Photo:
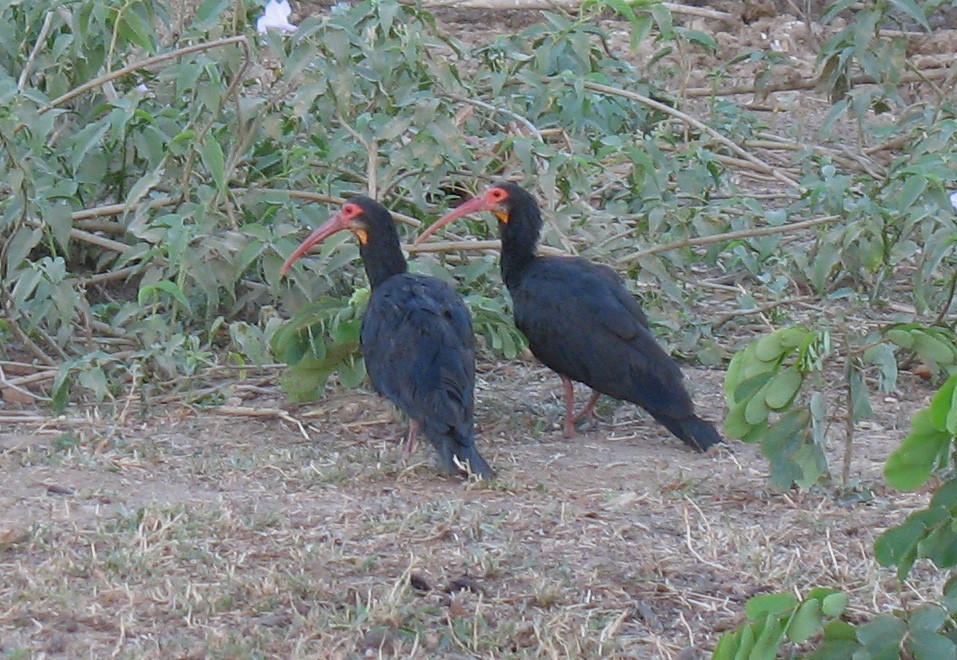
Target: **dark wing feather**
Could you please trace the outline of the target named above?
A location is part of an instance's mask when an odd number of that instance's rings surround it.
[[[682,382],[682,374],[677,365],[659,345],[651,333],[644,313],[613,271],[583,260],[557,257],[540,257],[529,265],[519,284],[511,290],[517,325],[529,340],[531,350],[545,365],[560,373],[613,397],[637,403],[654,415],[685,417],[693,414],[693,406]]]
[[[471,461],[474,472],[490,477],[491,471],[474,448],[473,426],[475,349],[470,315],[461,298],[450,286],[435,278],[412,274],[393,276],[374,290],[362,324],[361,339],[366,368],[375,389],[392,401],[413,420],[417,421],[428,439],[438,451],[443,468],[455,472],[452,456]]]

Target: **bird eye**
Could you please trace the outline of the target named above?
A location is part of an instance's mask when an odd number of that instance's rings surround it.
[[[490,196],[493,201],[499,202],[504,200],[507,196],[506,192],[499,188],[495,188],[490,191]]]
[[[355,217],[362,214],[362,209],[357,204],[351,203],[346,203],[342,208],[342,214],[349,218]]]

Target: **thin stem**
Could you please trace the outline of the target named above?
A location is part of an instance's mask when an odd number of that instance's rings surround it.
[[[840,220],[842,216],[833,215],[785,225],[735,231],[703,237],[684,239],[663,244],[631,254],[619,260],[619,263],[626,265],[633,263],[647,256],[685,247],[705,245],[744,238],[791,233],[803,230],[820,225],[827,224]]]
[[[243,46],[248,58],[249,54],[249,44],[245,36],[234,36],[205,43],[192,45],[139,61],[107,74],[98,77],[71,90],[51,101],[49,105],[41,109],[37,114],[42,114],[62,105],[79,96],[108,82],[115,80],[135,71],[151,67],[158,64],[194,53],[230,45],[238,44]]]

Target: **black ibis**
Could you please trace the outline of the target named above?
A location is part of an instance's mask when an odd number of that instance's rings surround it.
[[[421,430],[437,452],[440,469],[449,474],[469,472],[482,478],[492,478],[493,471],[476,449],[473,421],[475,350],[470,314],[459,294],[438,278],[407,272],[407,263],[401,251],[398,233],[391,214],[384,206],[369,197],[357,196],[350,199],[328,221],[313,232],[282,265],[282,275],[312,247],[340,230],[350,230],[358,238],[361,255],[371,288],[370,299],[362,321],[360,342],[368,374],[375,390],[389,399],[410,418],[410,428],[405,452],[411,451],[417,431]]]
[[[576,257],[538,256],[535,249],[543,223],[538,203],[525,189],[511,182],[501,182],[446,214],[419,236],[417,244],[454,219],[480,211],[490,210],[499,220],[502,277],[512,297],[516,327],[527,337],[532,353],[563,379],[566,411],[564,426],[566,437],[575,436],[575,423],[591,413],[600,393],[637,404],[686,444],[703,451],[722,440],[712,424],[695,415],[693,403],[683,383],[683,374],[673,359],[663,350],[652,335],[646,315],[612,268]],[[574,416],[573,381],[585,383],[594,393],[580,416]]]

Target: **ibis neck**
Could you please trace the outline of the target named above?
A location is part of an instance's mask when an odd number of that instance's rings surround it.
[[[541,216],[537,206],[531,205],[526,208],[513,209],[509,216],[508,222],[499,222],[499,231],[502,244],[501,259],[501,268],[503,280],[509,288],[514,287],[520,279],[522,273],[536,258],[536,248],[542,225]]]
[[[371,234],[367,243],[360,245],[360,252],[371,288],[373,289],[395,275],[399,275],[407,272],[407,264],[400,247],[397,235],[385,237],[377,237]]]
[[[534,246],[522,246],[506,245],[503,238],[503,247],[501,255],[501,270],[502,278],[507,288],[511,289],[515,287],[521,279],[523,273],[536,257]]]

